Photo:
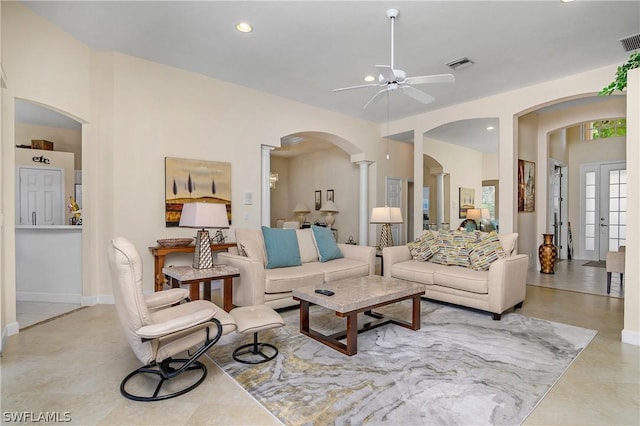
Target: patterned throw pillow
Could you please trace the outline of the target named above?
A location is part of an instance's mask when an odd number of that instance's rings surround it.
[[[507,256],[495,231],[493,231],[488,234],[468,244],[469,259],[471,266],[474,270],[488,270],[493,262],[499,259]]]
[[[413,241],[408,243],[407,245],[410,251],[411,255],[414,260],[422,261],[426,261],[432,257],[438,250],[437,241],[434,235],[431,231],[425,231],[422,235]]]
[[[469,232],[456,230],[452,231],[440,230],[437,239],[438,250],[432,258],[431,262],[447,265],[452,265],[466,267],[470,266],[467,244],[472,242],[479,238],[480,231]]]

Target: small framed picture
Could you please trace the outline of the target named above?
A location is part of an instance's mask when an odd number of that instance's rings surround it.
[[[330,189],[332,190],[327,190],[327,201],[334,201],[334,190]]]
[[[315,211],[320,210],[321,206],[321,190],[316,190],[315,193]]]

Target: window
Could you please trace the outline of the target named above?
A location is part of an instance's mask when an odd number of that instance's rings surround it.
[[[609,178],[609,251],[617,251],[621,245],[625,245],[626,241],[626,215],[627,205],[626,201],[627,189],[627,181],[626,170],[611,170]]]
[[[597,225],[596,220],[596,173],[590,171],[585,174],[585,209],[584,232],[584,249],[590,251],[595,250],[596,235],[595,234]]]
[[[582,140],[592,140],[613,137],[626,136],[626,119],[622,118],[617,118],[619,119],[603,120],[587,122],[582,124]]]

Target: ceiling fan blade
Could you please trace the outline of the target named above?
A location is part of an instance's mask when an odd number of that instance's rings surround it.
[[[380,85],[377,83],[373,83],[369,84],[361,85],[345,87],[341,88],[333,89],[332,92],[338,92],[356,89],[371,87],[378,86]]]
[[[376,93],[364,106],[363,109],[366,109],[374,100],[377,101],[378,101],[382,98],[378,95],[380,95],[388,90],[389,89],[385,88]]]
[[[424,104],[428,104],[434,101],[435,99],[434,97],[428,94],[410,86],[401,86],[400,88],[403,93],[411,97]]]
[[[391,66],[383,65],[376,65],[376,68],[381,76],[383,77],[385,82],[392,82],[396,80],[396,77],[394,72]]]
[[[416,84],[439,83],[446,83],[455,82],[455,77],[451,74],[439,74],[435,75],[431,75],[411,77],[406,78],[404,82],[410,84]]]

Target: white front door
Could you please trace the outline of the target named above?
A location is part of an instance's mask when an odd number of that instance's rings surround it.
[[[64,225],[64,206],[63,197],[64,191],[63,170],[50,168],[18,167],[18,184],[19,188],[18,193],[19,199],[17,203],[18,210],[17,215],[20,225]]]
[[[617,251],[619,245],[624,245],[626,240],[626,195],[627,191],[626,176],[626,163],[620,162],[618,163],[594,164],[581,166],[582,190],[582,236],[583,258],[591,260],[605,260],[607,251]]]

